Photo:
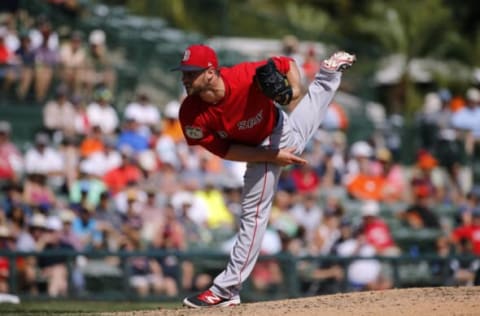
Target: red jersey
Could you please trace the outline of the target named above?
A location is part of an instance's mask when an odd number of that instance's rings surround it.
[[[255,146],[259,144],[272,133],[276,123],[277,111],[272,101],[262,93],[253,80],[256,68],[266,63],[266,61],[240,63],[232,67],[220,68],[220,75],[225,85],[225,95],[222,100],[215,104],[205,102],[197,95],[188,96],[183,102],[180,110],[179,117],[184,135],[189,145],[200,145],[220,157],[224,157],[229,149],[230,145],[234,143]],[[289,71],[291,58],[286,57],[272,57],[279,71],[285,74]]]
[[[365,225],[364,229],[364,233],[366,237],[368,243],[377,249],[381,251],[395,245],[395,244],[391,235],[389,227],[382,221],[377,219],[377,220]]]
[[[452,236],[456,241],[460,241],[462,239],[466,239],[471,243],[473,255],[474,254],[478,256],[480,255],[480,226],[468,225],[470,226],[465,226],[457,227],[453,232],[453,236]]]

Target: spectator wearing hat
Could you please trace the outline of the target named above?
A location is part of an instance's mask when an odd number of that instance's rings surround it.
[[[54,99],[48,101],[43,108],[43,125],[52,136],[56,139],[62,140],[64,138],[75,134],[74,126],[75,111],[73,106],[68,99],[68,93],[66,85],[60,84],[56,90]]]
[[[429,152],[424,150],[420,150],[417,155],[417,157],[411,178],[410,179],[410,189],[413,195],[415,188],[419,186],[423,187],[423,190],[427,190],[427,194],[433,199],[434,203],[441,203],[444,199],[446,193],[442,187],[443,183],[440,182],[436,176],[436,172],[438,167],[438,160]]]
[[[10,141],[11,127],[10,123],[6,121],[0,121],[0,183],[4,183],[10,181],[17,181],[22,174],[23,170],[23,158],[21,153],[13,142]]]
[[[102,240],[106,243],[105,248],[109,250],[117,250],[118,248],[121,237],[122,219],[120,215],[113,202],[109,193],[105,191],[101,194],[100,201],[97,207],[93,216],[97,224],[97,229],[101,232],[102,236]]]
[[[375,173],[371,159],[374,150],[365,142],[360,142],[353,145],[352,150],[353,159],[348,162],[347,170],[350,170],[345,179],[347,191],[351,198],[362,201],[370,200],[381,201],[384,199],[384,190],[385,178]]]
[[[63,44],[60,48],[60,62],[61,72],[60,77],[70,90],[76,94],[80,93],[81,77],[85,71],[87,60],[87,54],[85,49],[83,46],[83,36],[79,31],[75,31],[70,34],[70,39]]]
[[[48,256],[40,256],[38,259],[38,266],[40,269],[42,276],[46,278],[47,282],[47,291],[49,296],[52,297],[67,296],[68,292],[68,285],[69,279],[67,265],[68,261],[68,257],[63,255],[50,255]],[[63,228],[63,224],[59,217],[55,216],[51,216],[47,218],[45,227],[46,231],[40,247],[40,250],[45,253],[52,251],[74,251],[74,248],[69,244],[64,242],[61,237]]]
[[[149,138],[151,128],[158,126],[161,122],[161,118],[160,113],[158,107],[151,103],[149,95],[145,92],[139,92],[135,101],[131,102],[127,105],[125,109],[124,116],[127,119],[131,119],[135,120],[139,124],[138,128],[140,133],[145,136]]]
[[[87,107],[87,113],[89,121],[92,126],[100,126],[103,134],[107,135],[111,135],[115,132],[119,125],[119,121],[117,113],[111,104],[112,100],[112,91],[106,88],[102,87],[96,90],[94,96],[94,102],[90,103]]]
[[[400,254],[400,249],[396,246],[389,227],[379,216],[380,210],[380,204],[376,201],[365,201],[361,207],[362,221],[361,233],[365,236],[366,242],[373,247],[378,255],[394,256]]]
[[[372,164],[373,174],[379,175],[383,180],[383,188],[382,201],[386,203],[399,202],[403,201],[408,197],[407,186],[407,181],[405,177],[405,171],[402,166],[394,161],[390,150],[386,148],[380,148],[376,150],[374,162]]]
[[[89,95],[95,86],[102,85],[108,88],[109,90],[114,91],[116,80],[116,74],[111,61],[106,43],[106,35],[104,31],[99,29],[96,29],[89,33],[89,46],[87,52],[87,64],[85,72],[82,79],[82,85],[84,88],[84,94]]]
[[[179,120],[179,115],[180,103],[176,100],[172,100],[165,105],[163,119],[162,123],[163,131],[165,135],[169,135],[174,141],[175,143],[184,142],[184,138],[183,134]]]

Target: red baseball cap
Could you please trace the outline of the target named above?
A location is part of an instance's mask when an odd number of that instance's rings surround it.
[[[211,47],[201,44],[196,44],[188,47],[185,51],[181,62],[179,66],[172,69],[172,71],[180,70],[181,71],[198,71],[206,69],[210,67],[218,68],[218,61],[217,56],[215,52]]]

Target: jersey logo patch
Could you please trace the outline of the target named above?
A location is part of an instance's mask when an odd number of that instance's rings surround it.
[[[193,139],[200,139],[204,137],[202,129],[200,127],[190,126],[186,126],[185,131],[186,135],[190,138]]]

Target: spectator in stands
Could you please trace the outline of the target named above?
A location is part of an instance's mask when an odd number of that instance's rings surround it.
[[[92,169],[92,172],[98,177],[102,177],[108,172],[114,169],[119,167],[122,163],[122,154],[116,150],[116,140],[112,138],[108,137],[103,139],[103,151],[97,151],[89,156],[85,161],[89,164]]]
[[[120,234],[122,226],[122,220],[119,213],[114,206],[113,201],[112,201],[108,192],[103,192],[100,197],[100,201],[95,211],[94,218],[96,225],[98,229],[101,233],[104,244],[102,248],[110,251],[118,250],[120,241]]]
[[[83,136],[89,133],[91,128],[91,124],[88,117],[87,109],[84,98],[79,95],[75,95],[71,97],[71,102],[74,107],[75,112],[74,117],[74,124],[75,132],[77,136]]]
[[[0,251],[15,251],[15,245],[16,239],[7,225],[3,224],[0,227]],[[0,293],[9,293],[9,282],[10,272],[11,268],[9,258],[5,257],[0,257]],[[16,267],[17,269],[20,267]]]
[[[75,235],[80,239],[81,243],[82,250],[89,250],[100,249],[102,245],[103,241],[102,235],[97,226],[96,221],[93,216],[94,209],[89,208],[84,206],[80,206],[78,210],[78,217],[75,218],[72,223],[72,229]]]
[[[29,173],[24,185],[23,195],[23,199],[30,207],[35,208],[40,208],[47,212],[54,207],[57,199],[52,189],[48,186],[47,181],[47,177],[45,174],[37,173]]]
[[[96,90],[94,96],[94,102],[90,103],[87,107],[87,113],[89,122],[93,126],[100,126],[103,134],[109,135],[114,134],[118,126],[119,122],[117,113],[113,107],[110,103],[112,100],[112,95],[111,90],[101,87]]]
[[[4,81],[3,90],[4,93],[9,92],[5,89],[8,89],[10,84],[13,80],[14,74],[12,66],[14,62],[14,53],[8,46],[6,42],[7,30],[1,26],[0,31],[0,79],[4,79],[1,81]]]
[[[348,175],[346,186],[349,194],[352,198],[362,201],[371,200],[380,201],[384,200],[385,179],[377,174],[375,174],[372,163],[368,157],[369,157],[371,153],[369,150],[368,155],[366,151],[364,156],[356,156],[358,160],[354,161],[358,163],[358,170],[354,173]]]
[[[10,141],[11,127],[10,123],[2,120],[0,123],[0,183],[4,182],[13,181],[17,181],[21,177],[23,170],[23,158],[21,153],[13,142]]]
[[[176,100],[172,100],[165,105],[163,119],[162,124],[164,133],[169,136],[173,139],[175,143],[184,142],[184,138],[180,123],[178,118],[180,106],[180,103]]]
[[[73,227],[72,225],[75,220],[77,216],[72,210],[67,208],[68,209],[63,209],[58,212],[58,216],[62,222],[63,229],[62,230],[60,239],[63,242],[70,245],[77,251],[83,251],[82,243],[79,236],[73,231]]]
[[[74,124],[75,111],[73,106],[68,99],[67,88],[65,85],[61,84],[56,89],[54,99],[48,101],[43,108],[43,125],[53,137],[53,139],[61,141],[63,138],[75,135]]]
[[[127,118],[121,131],[118,136],[117,141],[117,149],[121,151],[125,147],[129,148],[133,151],[134,155],[137,155],[149,148],[149,140],[145,135],[141,133],[138,122],[133,118]]]
[[[134,256],[127,259],[128,276],[130,276],[129,281],[130,286],[133,287],[138,295],[143,296],[149,295],[152,289],[155,294],[161,294],[165,292],[165,280],[160,266],[155,259],[142,256]],[[121,246],[121,250],[126,251],[137,251],[141,250],[141,245],[139,241],[125,236],[123,239]],[[170,286],[173,286],[169,280]],[[170,291],[173,289],[169,288],[167,289]]]
[[[348,284],[350,290],[383,290],[391,288],[393,286],[392,282],[382,271],[381,261],[371,258],[378,254],[374,246],[364,239],[361,232],[353,236],[353,238],[349,238],[337,245],[336,250],[337,254],[342,257],[366,257],[359,259],[355,259],[348,265],[346,273]]]
[[[60,78],[65,83],[69,90],[75,94],[80,94],[81,76],[85,74],[87,59],[87,53],[83,46],[83,36],[78,30],[71,33],[69,41],[63,44],[60,48]]]
[[[138,167],[134,156],[132,151],[127,148],[122,150],[121,154],[122,160],[121,165],[117,167],[106,172],[103,177],[103,180],[107,186],[110,192],[114,195],[123,190],[131,181],[136,183],[140,181],[142,177],[142,173],[140,168]]]
[[[60,255],[52,255],[48,256],[42,256],[38,258],[38,267],[40,268],[42,276],[47,279],[48,287],[48,295],[51,297],[66,296],[68,292],[68,284],[69,280],[67,266],[68,257]],[[61,232],[63,228],[61,220],[57,217],[48,217],[46,224],[46,231],[41,240],[39,250],[47,253],[50,251],[73,251],[74,249],[71,244],[64,243],[61,239]]]
[[[23,197],[23,187],[20,183],[10,182],[11,183],[6,183],[2,189],[4,191],[4,195],[2,201],[0,201],[0,209],[4,212],[6,217],[11,217],[15,209],[20,209],[24,216],[31,215],[31,210],[29,206],[24,202]]]
[[[78,168],[80,159],[80,155],[77,143],[73,137],[65,137],[62,141],[59,147],[59,152],[62,157],[64,165],[65,183],[64,187],[62,188],[62,192],[67,192],[73,183],[78,177]]]
[[[456,248],[455,255],[459,256],[449,261],[449,266],[451,270],[452,275],[448,285],[459,286],[469,286],[478,285],[478,280],[476,280],[476,277],[479,272],[480,266],[480,259],[476,258],[472,258],[472,240],[468,238],[462,238],[455,242]]]
[[[88,158],[92,155],[96,153],[103,152],[105,149],[104,143],[104,139],[100,125],[93,125],[91,130],[83,139],[80,144],[80,154],[82,158]]]
[[[358,141],[353,143],[350,149],[350,155],[345,167],[345,180],[347,184],[351,181],[351,178],[359,173],[361,166],[365,170],[369,169],[370,160],[373,156],[374,151],[371,145],[365,141]]]
[[[143,220],[140,215],[139,204],[137,203],[137,199],[135,195],[127,196],[127,204],[126,208],[125,213],[121,214],[122,222],[122,227],[121,231],[123,235],[134,241],[139,242],[141,241],[141,231],[140,231],[143,226]]]
[[[216,229],[229,231],[233,229],[234,225],[234,218],[232,214],[228,209],[225,203],[222,193],[215,184],[212,179],[208,179],[203,189],[198,190],[195,194],[195,196],[202,200],[207,206],[208,211],[207,220],[207,224],[210,229]]]
[[[153,134],[154,140],[153,147],[155,151],[160,164],[169,164],[173,166],[177,170],[181,170],[181,163],[180,158],[178,155],[178,147],[172,137],[164,132],[164,128],[163,124],[161,125],[157,125],[155,129]]]
[[[414,199],[412,204],[404,211],[398,214],[400,217],[409,228],[418,229],[428,228],[433,229],[440,229],[440,225],[439,220],[435,213],[432,210],[432,201],[428,194],[428,188],[424,186],[415,186],[413,190]]]
[[[161,118],[160,113],[157,106],[153,105],[148,94],[144,92],[139,92],[137,96],[137,100],[128,104],[125,109],[124,116],[127,119],[132,119],[136,121],[139,125],[139,132],[146,137],[150,137],[150,129],[160,124],[161,122]]]
[[[476,142],[480,139],[480,90],[473,88],[469,88],[466,93],[466,102],[464,107],[453,114],[451,118],[452,126],[463,134],[463,138],[465,143],[465,151],[469,158],[472,158]]]
[[[327,255],[331,253],[334,245],[340,236],[340,230],[341,214],[332,209],[326,209],[323,215],[322,221],[316,228],[313,234],[309,244],[309,252],[313,255]]]
[[[43,22],[40,27],[40,44],[38,48],[34,42],[34,38],[32,38],[33,45],[35,47],[35,69],[34,73],[35,79],[34,81],[35,85],[35,96],[37,102],[43,102],[47,94],[53,79],[54,71],[59,61],[58,48],[58,38],[56,44],[51,44],[54,42],[50,40],[54,35],[53,31],[49,22]]]
[[[362,206],[361,210],[362,214],[362,223],[361,232],[364,236],[367,244],[373,247],[375,254],[387,256],[395,256],[400,254],[400,250],[396,245],[391,233],[389,226],[379,217],[380,209],[378,202],[374,201],[366,201]]]
[[[106,44],[106,35],[103,30],[95,29],[89,35],[89,48],[87,52],[87,64],[86,71],[83,76],[82,85],[84,89],[83,95],[89,95],[95,86],[102,85],[111,91],[114,91],[116,80],[116,76]]]
[[[309,83],[312,82],[316,74],[320,68],[320,63],[316,53],[315,47],[313,44],[308,47],[303,60],[303,64],[301,64],[302,69],[305,76],[305,86],[308,86]]]
[[[79,175],[78,179],[74,182],[70,188],[69,193],[69,201],[74,204],[79,205],[82,200],[82,196],[86,194],[86,201],[90,207],[96,208],[100,200],[101,194],[107,190],[105,183],[94,175],[92,168],[88,162],[84,161],[80,164],[79,171]]]
[[[443,191],[442,183],[439,183],[434,175],[434,171],[437,169],[438,163],[437,159],[429,152],[424,150],[420,150],[417,156],[417,158],[412,174],[410,178],[410,184],[412,188],[418,187],[419,186],[423,187],[423,190],[427,190],[429,195],[434,201],[434,203],[440,203],[446,200],[445,196],[446,192]]]
[[[30,90],[32,83],[34,79],[35,57],[35,51],[32,46],[30,37],[26,33],[20,35],[20,47],[15,51],[15,55],[18,63],[17,72],[18,79],[19,83],[17,90],[17,95],[20,100],[24,100]]]
[[[140,187],[137,181],[129,181],[125,187],[114,196],[113,195],[113,200],[115,204],[117,211],[123,214],[127,212],[129,201],[133,203],[133,207],[137,213],[139,213],[147,201],[147,195],[145,191]]]
[[[146,192],[147,198],[145,202],[142,206],[140,210],[140,215],[144,224],[141,231],[142,239],[149,242],[152,241],[155,231],[164,223],[165,217],[162,207],[158,204],[156,190],[155,188],[149,188]]]
[[[58,34],[52,27],[50,20],[44,15],[39,15],[36,20],[36,26],[29,31],[29,35],[31,39],[33,49],[37,49],[45,43],[48,48],[52,50],[58,50],[59,46],[59,38]]]
[[[24,157],[25,165],[25,170],[28,174],[37,173],[47,176],[47,182],[57,188],[64,184],[64,163],[60,154],[57,150],[49,145],[49,137],[44,133],[40,133],[35,136],[35,146],[27,150]]]
[[[454,229],[452,233],[452,240],[457,248],[460,248],[461,252],[465,252],[463,248],[466,245],[461,242],[471,245],[468,252],[476,256],[480,256],[480,208],[478,207],[473,210],[472,215],[471,223],[466,223]]]
[[[314,193],[318,190],[320,181],[320,177],[316,172],[313,165],[309,161],[309,163],[302,165],[293,167],[290,176],[291,176],[296,188],[296,192],[300,194],[305,194]],[[303,159],[308,159],[307,154],[303,153],[302,156]]]
[[[320,186],[322,190],[330,188],[341,185],[343,181],[342,176],[342,171],[338,164],[335,161],[335,149],[329,145],[323,146],[322,155],[319,162],[315,167],[316,172],[320,178]]]
[[[397,163],[393,159],[391,151],[386,148],[380,148],[376,150],[375,163],[372,165],[373,173],[379,175],[383,180],[383,184],[382,201],[387,203],[396,202],[400,202],[406,200],[407,196],[405,173],[405,170]]]
[[[323,216],[323,211],[318,202],[316,194],[310,193],[311,194],[300,195],[298,200],[291,209],[291,213],[297,222],[305,231],[307,241],[311,241],[318,226],[321,224]]]

